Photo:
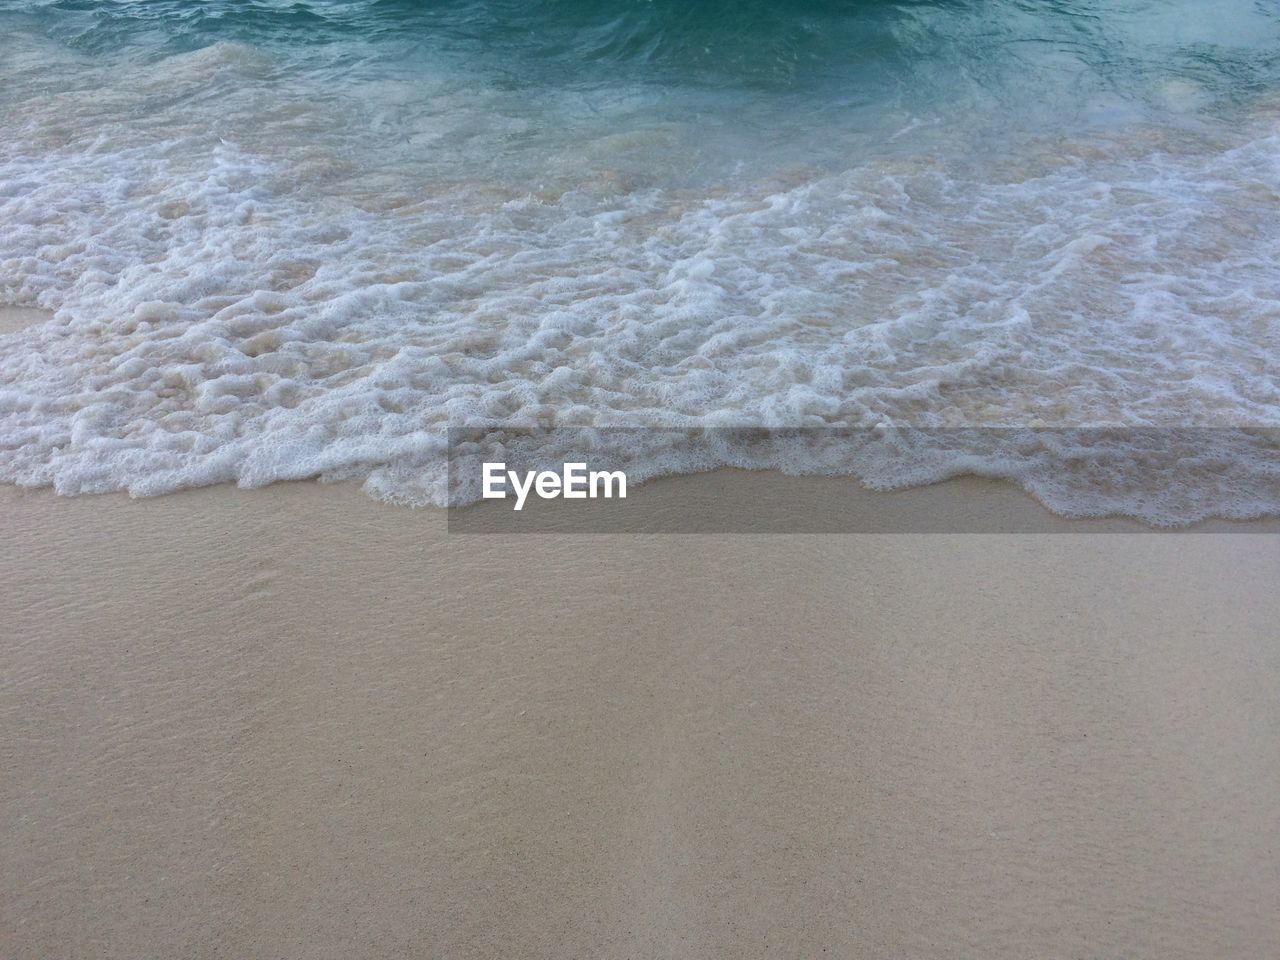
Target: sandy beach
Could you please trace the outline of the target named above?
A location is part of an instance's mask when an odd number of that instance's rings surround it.
[[[472,536],[447,533],[442,512],[382,506],[352,486],[297,483],[244,492],[224,485],[142,501],[0,488],[0,955],[17,960],[56,957],[530,957],[1259,958],[1279,954],[1280,836],[1279,539],[1272,534],[1055,533],[1108,527],[1057,520],[1015,489],[975,480],[885,496],[818,479],[811,488],[904,509],[1021,511],[1045,532],[1006,536]],[[724,471],[642,486],[634,502],[655,511],[696,489],[767,499],[786,478]]]
[[[587,0],[0,0],[0,960],[1280,960],[1280,4],[1246,0],[1094,0],[1090,3]]]

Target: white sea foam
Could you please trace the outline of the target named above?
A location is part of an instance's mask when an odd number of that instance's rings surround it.
[[[261,98],[247,79],[268,69],[253,52],[223,43],[155,68],[87,103],[81,91],[54,92],[3,146],[0,178],[0,301],[56,310],[53,321],[0,338],[0,480],[73,494],[124,489],[141,496],[230,480],[249,487],[295,478],[363,479],[371,495],[403,503],[443,502],[445,430],[449,425],[1127,427],[1081,451],[1038,435],[986,432],[960,450],[904,440],[855,449],[791,444],[752,453],[662,441],[597,452],[627,462],[635,478],[733,463],[799,472],[855,473],[877,487],[925,483],[964,471],[1011,478],[1064,514],[1126,513],[1160,523],[1280,512],[1277,446],[1269,434],[1188,440],[1168,427],[1280,427],[1280,137],[1275,109],[1259,107],[1242,131],[1134,125],[1024,143],[1006,155],[962,163],[903,135],[904,149],[841,164],[762,164],[694,179],[652,176],[655,163],[686,170],[699,131],[655,115],[620,132],[616,115],[581,149],[543,149],[539,174],[442,178],[433,157],[359,150],[359,131],[404,124],[362,115],[358,101]],[[413,137],[459,148],[471,136],[452,110],[416,115]],[[436,94],[500,99],[500,92],[441,89]],[[207,92],[229,70],[226,98]]]

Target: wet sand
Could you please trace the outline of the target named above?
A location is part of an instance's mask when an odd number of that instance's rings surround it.
[[[642,486],[634,503],[654,511],[688,498],[844,497],[899,510],[987,511],[1040,524],[1045,533],[1016,535],[684,536],[449,535],[441,512],[381,506],[350,485],[284,484],[250,492],[222,486],[143,501],[0,488],[0,949],[4,958],[705,957],[1081,958],[1257,958],[1280,955],[1280,641],[1280,538],[1272,534],[1060,534],[1109,526],[1056,520],[1015,489],[974,480],[883,496],[846,482],[721,471]]]

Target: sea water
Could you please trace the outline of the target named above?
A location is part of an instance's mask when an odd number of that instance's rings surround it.
[[[846,447],[788,441],[762,453],[662,440],[602,451],[639,478],[730,464],[859,476],[875,487],[907,486],[966,472],[1009,478],[1063,514],[1124,513],[1160,523],[1280,512],[1280,8],[1258,0],[827,0],[298,0],[0,0],[0,303],[53,310],[51,321],[0,338],[0,480],[73,494],[124,489],[138,496],[231,480],[250,487],[290,478],[362,479],[371,495],[402,503],[444,502],[448,427],[664,427],[873,428],[890,441]]]

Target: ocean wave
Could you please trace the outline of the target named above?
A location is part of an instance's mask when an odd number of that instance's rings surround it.
[[[0,244],[4,299],[57,310],[53,322],[9,336],[0,365],[0,479],[76,493],[126,489],[139,496],[230,480],[248,486],[304,477],[364,478],[375,495],[407,503],[439,502],[445,431],[449,425],[769,426],[1275,426],[1280,420],[1275,368],[1280,356],[1280,137],[1271,111],[1234,140],[1152,128],[1038,142],[977,178],[933,157],[908,157],[695,190],[654,187],[623,192],[607,180],[535,194],[483,181],[415,196],[388,197],[385,178],[349,179],[330,197],[298,184],[298,172],[217,140],[165,150],[70,150],[0,163],[0,215],[10,227]],[[1162,469],[1159,482],[1199,515],[1232,512],[1231,485],[1206,498],[1187,491],[1212,479],[1189,471],[1179,491]],[[1110,508],[1169,523],[1168,502],[1135,476],[1132,502],[1113,495]],[[681,470],[679,456],[666,452],[665,471]]]
[[[446,501],[445,436],[449,426],[984,430],[968,449],[876,446],[858,453],[792,446],[756,462],[792,472],[846,472],[878,487],[927,482],[962,471],[1007,477],[1063,513],[1120,512],[1162,523],[1280,511],[1271,429],[1280,423],[1280,113],[1269,85],[1275,18],[1251,4],[1221,6],[1203,31],[1175,0],[1154,29],[1126,3],[1002,7],[1010,16],[982,21],[971,3],[815,4],[680,7],[673,4],[207,4],[177,25],[175,4],[50,2],[0,8],[12,30],[0,37],[0,302],[49,308],[54,320],[0,339],[0,480],[73,494],[125,489],[138,496],[231,480],[245,486],[310,477],[362,479],[373,496],[414,504]],[[769,47],[753,30],[800,51],[782,89],[761,89],[735,66],[710,85],[674,61],[732,64],[716,46],[677,51],[714,35],[760,54]],[[637,478],[748,461],[744,452],[647,443],[612,451]],[[1117,429],[1099,444],[1006,444],[1000,431],[1082,428]],[[870,45],[845,51],[822,17],[837,17]],[[1176,430],[1264,430],[1214,434],[1203,450]],[[856,62],[867,83],[817,77]],[[76,31],[110,19],[111,31],[83,46]],[[1084,448],[1107,454],[1101,473],[1084,462]]]
[[[348,64],[444,57],[521,86],[613,83],[619,79],[824,90],[856,99],[880,101],[902,95],[925,100],[965,87],[1050,97],[1064,83],[1075,93],[1145,95],[1150,77],[1187,82],[1227,98],[1274,87],[1280,68],[1280,14],[1265,4],[1234,0],[1207,5],[1197,0],[1095,0],[1074,4],[1028,4],[1010,0],[715,0],[432,0],[208,0],[197,5],[177,0],[0,0],[0,15],[86,55],[153,59],[221,43],[240,43],[333,61],[335,44]]]

